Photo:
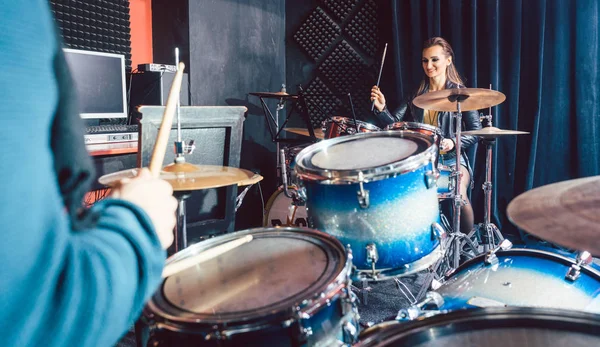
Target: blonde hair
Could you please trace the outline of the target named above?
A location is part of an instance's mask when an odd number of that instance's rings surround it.
[[[440,37],[434,37],[427,40],[423,43],[423,50],[431,47],[437,45],[442,47],[443,53],[446,57],[450,57],[454,60],[454,53],[452,48],[448,42],[444,39]],[[455,66],[453,61],[446,69],[446,78],[451,82],[457,85],[463,86],[464,83]],[[417,95],[421,94],[425,89],[428,84],[426,79],[424,78],[421,83],[417,93]]]

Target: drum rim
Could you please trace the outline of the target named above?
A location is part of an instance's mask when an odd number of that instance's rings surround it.
[[[373,328],[379,325],[371,326],[372,332],[354,346],[360,347],[389,345],[391,343],[398,343],[407,338],[418,338],[419,335],[430,334],[429,329],[435,329],[440,330],[440,334],[433,334],[439,336],[448,336],[457,332],[481,330],[486,328],[491,329],[498,328],[498,324],[507,323],[507,328],[515,327],[518,322],[531,322],[525,327],[550,329],[548,323],[552,323],[554,331],[576,331],[590,335],[599,336],[600,324],[600,314],[570,310],[534,307],[494,307],[487,308],[463,309],[408,322],[398,322],[394,323],[382,322],[379,330]],[[476,327],[472,328],[475,322]],[[446,331],[442,331],[445,327]]]
[[[322,125],[323,130],[326,130],[327,126],[332,123],[338,122],[348,122],[346,121],[354,122],[354,119],[352,117],[338,116],[330,116],[332,117],[328,117],[324,122],[323,120],[323,127]],[[373,124],[360,120],[356,119],[356,124],[363,126],[368,130],[373,131],[380,131],[383,130],[379,127]],[[335,118],[335,122],[334,121]]]
[[[403,125],[411,126],[415,129],[422,129],[429,130],[433,133],[440,136],[442,135],[442,132],[440,128],[436,126],[424,123],[412,122],[398,121],[400,122],[395,122],[390,124],[383,128],[384,131],[390,130],[393,131],[402,130],[415,131],[409,128],[407,129],[397,129],[396,127]]]
[[[559,260],[566,265],[576,265],[576,260],[565,256],[544,250],[523,248],[514,248],[504,251],[500,250],[495,253],[497,257],[503,256],[518,255],[520,256],[528,254],[536,254],[542,258]],[[471,266],[480,264],[483,265],[485,264],[483,260],[487,254],[484,253],[466,261],[450,273],[444,276],[444,281],[451,279],[460,272]],[[600,271],[597,270],[588,265],[581,265],[581,271],[600,280]]]
[[[321,141],[307,147],[298,153],[295,160],[296,164],[294,169],[298,178],[302,181],[315,181],[321,184],[344,184],[364,182],[366,183],[390,178],[413,171],[425,166],[429,163],[433,163],[437,156],[437,146],[431,136],[426,135],[418,132],[400,130],[394,131],[390,131],[370,132],[338,137]],[[316,168],[309,168],[303,165],[303,160],[314,155],[318,152],[337,144],[344,142],[354,141],[365,138],[372,137],[397,137],[404,138],[406,133],[426,141],[430,145],[422,152],[392,163],[362,170],[339,170]]]
[[[301,299],[298,297],[312,289],[313,283],[302,293],[295,295],[299,302],[290,301],[290,305],[276,311],[271,311],[266,315],[255,314],[251,315],[242,315],[238,312],[222,314],[220,318],[211,315],[195,313],[184,310],[171,304],[169,300],[165,297],[163,291],[165,279],[161,282],[159,287],[146,305],[145,315],[156,321],[160,321],[160,326],[173,330],[187,330],[187,326],[197,327],[202,325],[211,330],[221,330],[225,326],[227,332],[231,334],[258,329],[265,326],[265,321],[269,325],[276,323],[281,323],[287,319],[293,321],[297,319],[299,315],[333,301],[342,294],[344,287],[349,288],[352,259],[351,251],[347,249],[334,237],[318,230],[301,227],[271,227],[269,228],[253,228],[239,231],[221,236],[241,236],[249,234],[255,235],[259,233],[267,234],[288,233],[302,233],[318,239],[334,248],[333,252],[340,254],[340,263],[334,265],[331,277],[313,290],[311,294]],[[191,252],[195,244],[173,255],[167,260],[167,264],[185,258],[185,251]],[[217,237],[202,242],[214,240],[213,246],[227,242],[226,238],[219,243]],[[208,249],[211,245],[203,248]]]

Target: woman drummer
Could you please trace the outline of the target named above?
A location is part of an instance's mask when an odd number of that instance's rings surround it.
[[[451,113],[420,109],[413,105],[412,99],[425,93],[454,88],[465,88],[462,80],[453,63],[454,54],[451,46],[446,40],[440,37],[434,37],[424,42],[422,54],[422,65],[425,75],[418,89],[412,98],[403,104],[392,113],[387,107],[384,95],[378,87],[374,86],[371,91],[371,99],[375,105],[375,113],[381,122],[387,125],[402,121],[409,121],[429,124],[441,128],[443,139],[440,144],[440,164],[454,167],[456,163],[455,140],[455,130]],[[472,182],[471,170],[465,150],[478,141],[478,137],[470,136],[461,136],[461,152],[460,159],[462,176],[460,191],[466,203],[461,209],[460,228],[463,233],[468,233],[472,230],[474,222],[473,210],[468,198],[467,189]],[[477,111],[462,112],[462,131],[481,129],[481,125]]]

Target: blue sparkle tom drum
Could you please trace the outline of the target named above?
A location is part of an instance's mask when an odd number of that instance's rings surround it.
[[[444,232],[439,225],[439,209],[433,164],[437,155],[437,149],[431,136],[411,131],[382,131],[329,139],[307,147],[297,155],[295,168],[301,190],[305,194],[307,211],[311,225],[336,237],[352,249],[356,278],[382,279],[391,276],[406,275],[426,268],[440,257],[439,238]]]
[[[576,265],[576,260],[546,251],[529,249],[513,249],[506,251],[500,251],[496,253],[497,260],[488,265],[484,260],[486,255],[481,255],[464,263],[451,275],[447,276],[445,282],[437,291],[445,300],[440,310],[452,310],[500,306],[543,307],[584,311],[600,313],[600,272],[588,266],[581,266],[579,277],[575,279],[566,278],[570,268]]]

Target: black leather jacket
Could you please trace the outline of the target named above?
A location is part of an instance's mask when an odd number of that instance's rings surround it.
[[[416,107],[411,101],[418,95],[414,95],[391,114],[387,107],[380,112],[375,108],[375,114],[382,123],[386,125],[402,121],[423,123],[424,113],[423,109]],[[441,129],[443,138],[448,138],[455,142],[455,119],[449,111],[438,113],[438,123],[437,127]],[[462,122],[461,131],[482,129],[478,111],[466,111],[462,113]],[[461,135],[461,151],[464,155],[466,149],[472,145],[478,142],[479,138],[475,136],[467,136]],[[444,159],[449,159],[456,156],[454,147],[453,150],[443,156]],[[448,81],[446,84],[446,89],[459,88],[456,84]],[[428,85],[423,92],[420,95],[428,92]],[[467,156],[463,155],[464,159],[468,162]]]

